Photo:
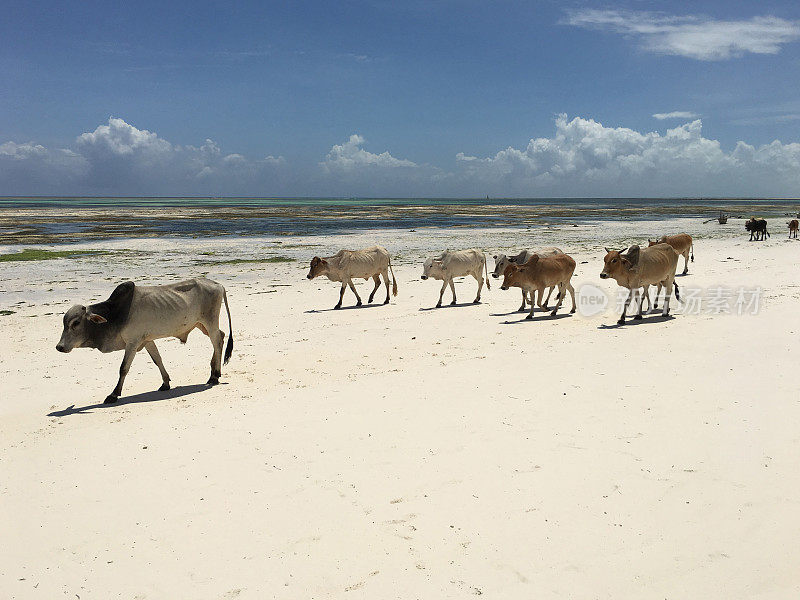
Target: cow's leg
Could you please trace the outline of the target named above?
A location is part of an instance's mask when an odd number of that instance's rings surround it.
[[[572,302],[572,306],[570,312],[570,314],[574,314],[576,311],[576,304],[575,293],[573,285],[568,280],[567,285],[567,290],[569,291],[571,298]]]
[[[673,278],[669,278],[663,283],[665,292],[665,296],[664,305],[662,313],[662,316],[667,316],[669,313],[669,306],[670,298],[673,286]]]
[[[457,301],[456,297],[456,293],[454,285],[454,278],[451,277],[449,280],[449,284],[451,289],[453,298],[451,302],[451,305],[456,305]]]
[[[163,383],[159,390],[160,391],[165,391],[170,389],[170,378],[164,366],[158,350],[154,342],[150,341],[145,344],[145,348],[153,361],[158,368],[161,374]]]
[[[625,323],[625,319],[626,313],[628,306],[631,301],[633,294],[633,289],[630,289],[627,297],[623,306],[623,311],[621,316],[617,322],[620,326]]]
[[[552,292],[555,288],[555,286],[551,286],[548,291],[547,297],[545,299],[543,304],[542,301],[542,297],[544,293],[543,287],[539,292],[539,306],[542,308],[547,309],[548,307],[549,300],[551,296]]]
[[[518,311],[524,311],[526,307],[527,298],[527,294],[525,290],[523,288],[522,293],[522,303]]]
[[[564,281],[558,284],[559,291],[558,294],[558,301],[551,311],[551,316],[555,316],[558,310],[561,306],[566,295],[567,291],[567,285]],[[543,293],[543,287],[540,292],[540,294]],[[574,297],[573,302],[574,304]]]
[[[688,273],[689,252],[688,248],[683,256],[685,260],[684,269],[682,274],[685,275]]]
[[[348,284],[350,288],[356,297],[357,301],[357,302],[356,306],[360,306],[362,305],[362,301],[352,281],[353,280],[348,280]]]
[[[116,402],[120,397],[125,379],[135,355],[140,348],[140,343],[138,343],[126,345],[122,362],[119,371],[119,378],[117,384],[112,393],[108,395],[104,401],[106,404]]]
[[[638,307],[637,314],[633,318],[636,320],[641,320],[643,317],[642,313],[644,300],[644,293],[637,289],[636,292],[636,298],[638,298]],[[644,289],[646,290],[647,285]]]
[[[343,296],[346,288],[346,282],[342,282],[341,288],[340,291],[340,295],[338,303],[334,306],[334,309],[340,309],[342,305]]]
[[[219,328],[217,322],[212,322],[207,324],[204,330],[212,342],[213,350],[211,361],[211,375],[206,385],[217,385],[221,376],[221,369],[225,335]]]
[[[543,290],[535,288],[529,291],[531,303],[530,304],[530,310],[526,318],[528,320],[532,320],[534,317],[534,313],[536,305],[535,299],[537,292],[541,295]]]
[[[440,291],[440,296],[438,302],[436,306],[438,308],[442,306],[442,300],[444,292],[447,287],[448,283],[447,279],[444,279],[443,282],[442,287]]]
[[[372,276],[375,283],[374,287],[368,298],[368,303],[372,302],[375,294],[378,289],[381,285],[380,274],[376,274]]]
[[[478,290],[477,295],[473,303],[478,304],[480,301],[482,288],[483,286],[483,274],[484,273],[480,272],[476,275],[474,272],[472,275],[477,280],[478,284]]]
[[[390,298],[390,288],[389,271],[387,268],[383,273],[383,277],[386,289],[386,297],[383,305],[389,304]]]

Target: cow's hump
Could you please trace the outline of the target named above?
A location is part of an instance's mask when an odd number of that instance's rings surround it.
[[[117,286],[107,300],[89,307],[91,311],[102,316],[111,324],[119,326],[125,323],[129,315],[135,288],[135,284],[131,281],[127,281]]]

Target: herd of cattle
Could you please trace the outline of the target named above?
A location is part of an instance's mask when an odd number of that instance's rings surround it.
[[[67,353],[76,348],[95,348],[105,353],[124,349],[117,385],[104,401],[111,404],[119,399],[126,375],[137,352],[145,348],[162,375],[162,390],[170,390],[170,380],[155,343],[157,339],[175,337],[184,343],[192,330],[199,329],[210,338],[213,348],[209,386],[219,383],[222,365],[228,363],[233,351],[232,325],[226,292],[222,285],[202,277],[163,286],[138,286],[131,282],[120,284],[106,301],[87,306],[75,305],[63,317],[63,333],[55,349]],[[624,324],[629,304],[639,301],[634,319],[641,319],[645,298],[650,308],[658,309],[658,295],[664,290],[663,316],[668,315],[672,289],[680,302],[679,289],[675,279],[679,258],[684,257],[683,275],[687,273],[689,260],[694,261],[692,237],[686,233],[649,240],[647,248],[635,245],[619,250],[607,249],[600,277],[613,279],[628,292],[618,324]],[[522,296],[521,312],[531,305],[526,319],[533,319],[536,305],[546,310],[552,293],[557,286],[557,301],[550,314],[556,314],[568,292],[571,297],[571,314],[576,310],[575,292],[571,281],[576,265],[575,260],[557,247],[534,251],[526,250],[511,256],[500,254],[494,256],[495,266],[491,277],[503,278],[501,289],[520,288]],[[392,294],[397,297],[397,285],[388,251],[378,245],[362,250],[342,250],[330,257],[313,257],[307,279],[322,276],[341,284],[338,303],[333,307],[340,310],[346,287],[351,288],[359,306],[363,304],[352,280],[374,280],[374,286],[367,301],[371,303],[383,280],[386,290],[385,305],[390,301],[390,273],[392,277]],[[452,293],[452,305],[456,304],[455,278],[471,276],[478,282],[478,288],[474,303],[480,302],[483,285],[490,289],[486,257],[480,249],[444,252],[425,261],[421,278],[443,281],[436,307],[441,307],[443,295],[449,285]],[[768,237],[765,220],[752,218],[745,223],[746,230],[751,232],[751,241]],[[230,329],[227,346],[223,344],[226,335],[219,329],[219,315],[224,301]],[[790,237],[797,238],[798,220],[794,219],[788,223]],[[655,299],[651,301],[648,291],[650,286],[656,286]]]

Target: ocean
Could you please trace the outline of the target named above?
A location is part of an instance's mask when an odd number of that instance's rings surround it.
[[[800,209],[800,200],[766,199],[553,198],[549,199],[411,198],[218,198],[7,197],[0,199],[0,243],[9,245],[66,243],[119,238],[141,237],[298,236],[321,235],[377,229],[411,230],[425,228],[510,227],[528,229],[568,223],[576,224],[626,220],[655,220],[682,217],[713,219],[722,211],[737,219],[756,215],[769,219],[796,215]]]

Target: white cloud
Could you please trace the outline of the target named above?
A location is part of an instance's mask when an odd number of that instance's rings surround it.
[[[119,118],[111,117],[107,123],[76,137],[74,149],[50,150],[39,144],[6,142],[0,145],[0,181],[11,194],[96,194],[147,195],[224,194],[255,193],[263,185],[262,193],[273,192],[271,185],[286,161],[281,157],[269,156],[261,160],[251,160],[240,154],[223,154],[216,142],[208,139],[199,147],[175,145],[150,131],[138,128]]]
[[[530,196],[727,196],[794,195],[800,184],[800,144],[784,144],[778,141],[757,148],[740,142],[732,152],[725,152],[718,141],[702,137],[702,123],[699,119],[669,130],[663,135],[656,132],[642,133],[626,128],[612,128],[584,118],[567,119],[565,114],[556,118],[556,131],[553,138],[532,138],[525,149],[507,148],[490,157],[480,158],[459,153],[456,158],[462,166],[464,176],[473,188],[488,189],[491,193]]]
[[[590,29],[609,31],[640,39],[643,49],[657,53],[682,56],[705,61],[730,59],[747,53],[760,54],[777,54],[783,45],[800,39],[800,23],[772,16],[753,17],[746,20],[718,20],[701,16],[670,16],[659,13],[587,9],[569,13],[565,22],[570,25]]]
[[[651,116],[659,120],[676,119],[693,119],[698,117],[698,114],[690,111],[674,111],[666,113],[656,113]]]
[[[370,153],[361,147],[366,141],[361,135],[352,134],[348,141],[340,145],[334,145],[328,153],[325,160],[321,163],[326,172],[333,172],[346,173],[365,168],[383,168],[394,169],[400,167],[417,167],[416,163],[409,160],[395,158],[388,151],[380,154]]]

